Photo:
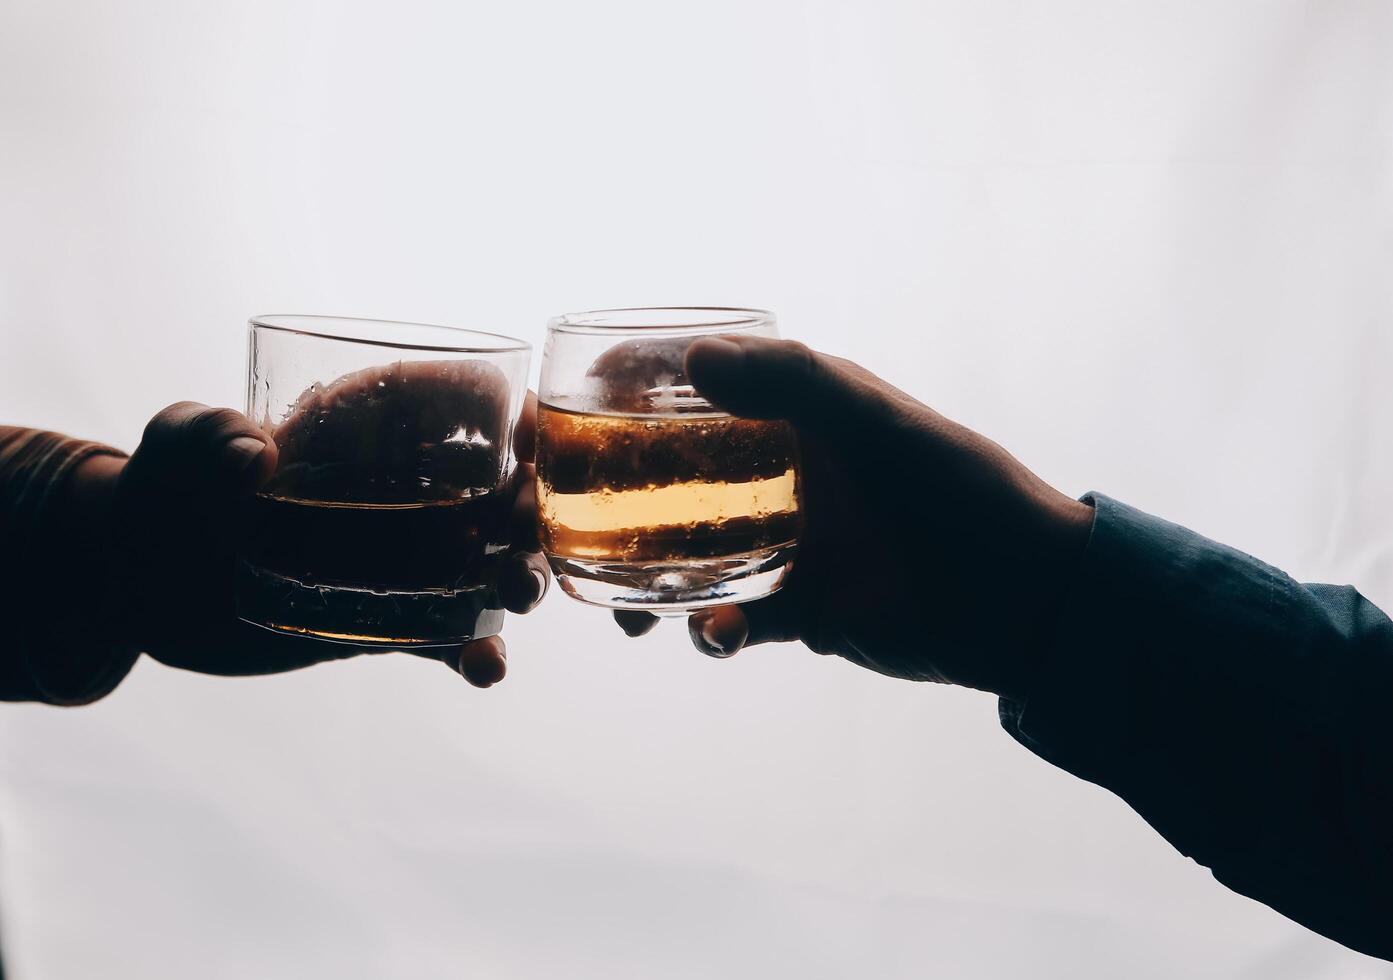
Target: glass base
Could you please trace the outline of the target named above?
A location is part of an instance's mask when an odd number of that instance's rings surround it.
[[[377,591],[340,586],[312,586],[243,561],[238,563],[236,587],[238,616],[244,621],[279,632],[360,646],[413,647],[452,645],[500,633],[505,615],[492,586],[481,585],[454,590],[402,591]]]
[[[547,556],[558,583],[565,593],[585,603],[614,609],[636,609],[662,616],[679,616],[701,608],[757,600],[780,589],[791,567],[797,544],[787,543],[753,552],[716,558],[641,562],[596,561],[554,556]]]

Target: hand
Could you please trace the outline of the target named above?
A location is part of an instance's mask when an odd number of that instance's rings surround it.
[[[232,576],[246,505],[277,468],[278,448],[274,440],[239,412],[184,402],[166,408],[151,420],[135,453],[127,460],[107,456],[88,459],[70,479],[69,503],[93,561],[100,563],[99,603],[88,609],[89,626],[73,631],[92,638],[85,650],[63,650],[30,663],[37,680],[56,703],[86,703],[105,695],[119,683],[135,658],[134,650],[143,651],[165,664],[206,673],[234,675],[275,673],[380,650],[368,650],[265,630],[238,620],[234,613]],[[500,598],[508,611],[525,614],[545,595],[549,575],[536,536],[533,455],[536,397],[529,395],[514,443],[519,465],[513,488],[513,550],[504,560],[497,579]],[[404,651],[444,662],[475,686],[488,687],[502,679],[507,669],[503,639],[491,636],[456,647],[417,648]]]
[[[943,417],[850,361],[814,352],[795,342],[746,337],[700,339],[687,352],[686,371],[698,390],[719,407],[743,418],[787,419],[795,427],[802,461],[806,529],[784,589],[763,600],[702,610],[688,618],[694,645],[711,656],[727,657],[757,642],[800,640],[817,653],[834,654],[893,677],[967,685],[1010,697],[1028,690],[1035,655],[1051,629],[1073,568],[1087,543],[1093,509],[1052,489],[997,444]],[[647,613],[617,612],[616,619],[629,635],[643,634],[657,622]]]

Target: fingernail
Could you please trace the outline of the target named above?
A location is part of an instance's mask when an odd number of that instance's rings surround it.
[[[708,613],[695,613],[689,620],[689,633],[693,642],[700,651],[711,657],[724,659],[733,655],[737,649],[727,649],[723,642],[714,633],[714,616]]]
[[[688,353],[688,369],[708,376],[715,375],[730,375],[742,371],[745,360],[745,353],[742,347],[729,339],[717,336],[704,338],[692,345]]]
[[[631,638],[640,636],[644,633],[644,629],[643,625],[622,620],[617,620],[618,624],[623,632]]]
[[[535,584],[535,589],[536,597],[533,604],[539,603],[546,594],[549,586],[549,577],[540,570],[536,568],[529,567],[529,572]]]
[[[265,449],[266,445],[263,441],[251,436],[238,436],[228,441],[225,446],[225,451],[231,467],[237,472],[242,472],[250,469],[257,459]]]

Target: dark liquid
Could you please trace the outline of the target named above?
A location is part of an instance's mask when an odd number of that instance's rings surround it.
[[[497,633],[503,614],[495,586],[499,563],[506,554],[512,495],[504,490],[472,493],[416,477],[406,481],[384,473],[348,475],[319,468],[317,479],[307,479],[307,472],[279,474],[269,490],[257,496],[239,567],[239,614],[251,621],[280,630],[357,643],[403,645],[446,643]],[[282,495],[287,482],[297,490],[324,494],[325,500]],[[367,495],[376,502],[360,502]]]
[[[343,586],[388,591],[430,589],[454,589],[490,583],[489,573],[506,546],[508,502],[502,492],[471,498],[399,504],[329,503],[281,498],[264,492],[256,498],[250,539],[242,555],[247,562],[310,586]]]

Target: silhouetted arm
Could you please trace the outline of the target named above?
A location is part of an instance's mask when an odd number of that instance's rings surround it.
[[[1017,740],[1045,759],[1118,794],[1183,853],[1211,869],[1219,881],[1330,937],[1371,955],[1393,958],[1393,622],[1351,587],[1301,584],[1260,561],[1099,495],[1094,497],[1096,519],[1078,578],[1065,606],[1057,637],[1027,698],[1000,701],[1001,722]]]
[[[1099,496],[1091,507],[1052,488],[995,442],[948,419],[860,366],[788,340],[733,335],[695,340],[681,363],[688,378],[714,404],[738,417],[788,420],[799,439],[805,528],[791,574],[780,591],[762,600],[699,610],[688,621],[696,648],[723,660],[754,644],[791,640],[890,676],[971,686],[1000,696],[1005,727],[1038,754],[1121,795],[1184,852],[1213,868],[1221,881],[1352,947],[1393,958],[1393,724],[1386,706],[1393,683],[1393,625],[1351,589],[1300,585],[1272,567]],[[630,636],[652,628],[654,617],[625,609],[615,616]],[[905,517],[904,489],[919,487],[912,520]],[[665,350],[653,357],[676,364]]]

